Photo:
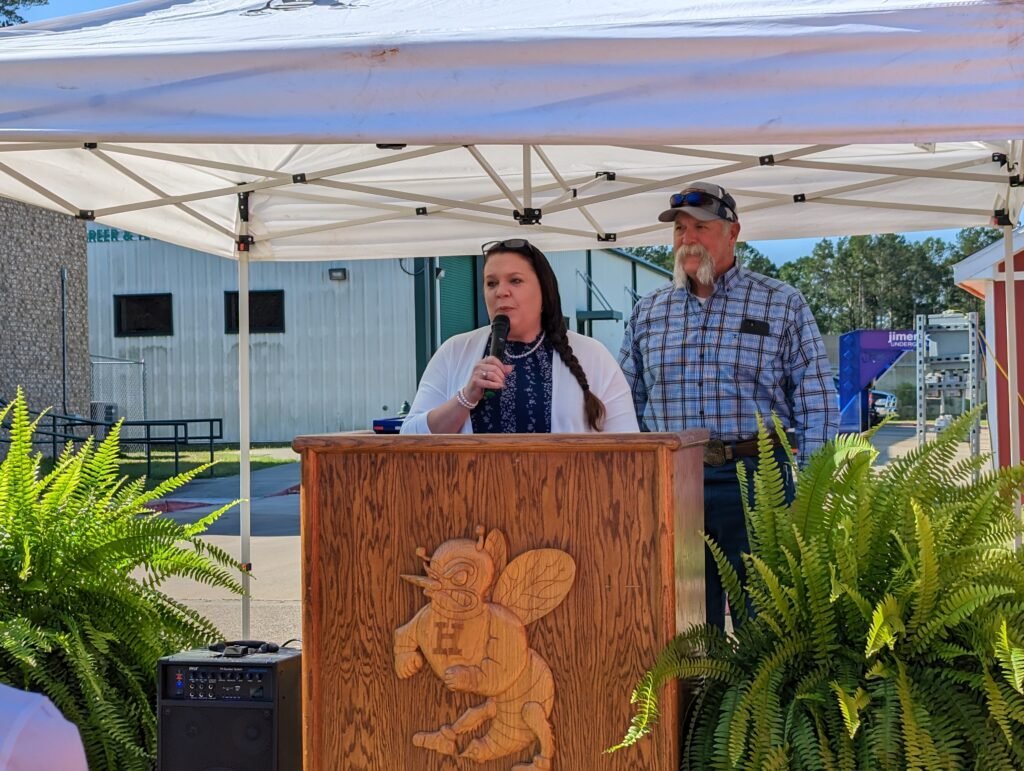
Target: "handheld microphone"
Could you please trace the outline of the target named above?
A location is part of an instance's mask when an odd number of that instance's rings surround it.
[[[491,341],[488,355],[497,357],[500,361],[504,353],[510,328],[510,322],[508,316],[500,313],[493,318],[491,328]],[[489,389],[485,392],[484,397],[489,399],[496,394],[495,390]]]
[[[510,322],[508,316],[503,314],[499,314],[492,319],[491,330],[491,339],[489,355],[502,359],[505,349],[510,328]]]

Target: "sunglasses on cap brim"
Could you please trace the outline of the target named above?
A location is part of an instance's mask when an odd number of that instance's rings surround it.
[[[700,208],[712,211],[720,218],[730,221],[737,221],[737,215],[734,208],[723,199],[703,191],[688,191],[670,195],[670,208],[678,208],[687,207]]]

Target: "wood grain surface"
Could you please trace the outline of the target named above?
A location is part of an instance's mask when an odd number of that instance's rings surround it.
[[[398,577],[423,572],[416,547],[432,552],[446,539],[474,537],[476,525],[503,530],[512,556],[537,548],[561,549],[576,562],[575,584],[562,604],[526,628],[530,644],[551,666],[557,696],[551,718],[558,749],[553,767],[562,771],[675,770],[678,766],[678,699],[672,691],[664,693],[662,723],[655,736],[633,749],[607,755],[602,750],[619,740],[630,723],[630,689],[681,621],[703,613],[703,565],[697,532],[702,527],[702,433],[624,435],[620,441],[588,436],[422,437],[331,436],[298,438],[294,444],[303,455],[302,494],[305,768],[309,771],[361,770],[434,771],[461,769],[504,771],[531,758],[533,751],[481,764],[436,754],[411,744],[415,732],[436,730],[482,700],[479,696],[449,692],[427,668],[408,680],[398,679],[394,669],[394,629],[409,621],[426,602],[421,591]]]

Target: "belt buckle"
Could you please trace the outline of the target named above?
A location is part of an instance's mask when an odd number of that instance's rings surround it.
[[[717,467],[726,464],[727,458],[725,443],[721,440],[717,439],[709,439],[706,443],[704,449],[704,464]]]

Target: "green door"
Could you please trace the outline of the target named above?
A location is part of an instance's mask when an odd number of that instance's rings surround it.
[[[477,314],[477,295],[478,291],[475,268],[476,260],[472,256],[440,257],[440,266],[444,272],[444,276],[439,282],[440,318],[440,343],[454,335],[474,329],[479,325]]]

